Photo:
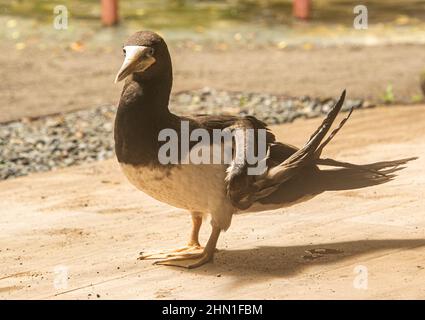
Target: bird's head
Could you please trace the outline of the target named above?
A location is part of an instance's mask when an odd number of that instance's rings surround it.
[[[115,78],[115,84],[131,75],[135,75],[138,79],[145,80],[149,80],[171,72],[171,61],[167,46],[164,40],[156,33],[149,31],[140,31],[133,34],[126,42],[123,47],[124,61]]]

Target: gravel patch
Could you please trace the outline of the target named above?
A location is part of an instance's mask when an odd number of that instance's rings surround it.
[[[102,106],[97,108],[41,118],[33,120],[25,119],[0,125],[0,180],[26,175],[33,172],[47,171],[79,164],[107,159],[114,156],[113,123],[116,106]],[[326,113],[332,106],[336,102],[334,98],[320,99],[308,97],[287,97],[268,94],[219,91],[207,87],[199,90],[174,94],[171,100],[171,109],[177,113],[186,114],[228,114],[253,115],[271,125],[282,123],[291,122],[298,118],[314,118]],[[362,100],[347,100],[343,107],[343,111],[348,111],[351,107],[358,108],[373,106]]]
[[[204,88],[200,90],[187,92],[181,92],[173,97],[171,103],[172,109],[178,113],[182,110],[191,114],[227,114],[252,115],[264,121],[270,125],[291,122],[298,118],[314,118],[327,113],[336,102],[336,98],[328,98],[322,99],[305,96],[301,97],[291,97],[275,95],[263,93],[253,93],[221,91],[208,88]],[[372,107],[373,105],[366,101],[362,100],[351,100],[347,99],[342,108],[343,113],[351,108]]]
[[[86,110],[41,118],[33,121],[25,120],[0,125],[0,179],[6,179],[26,175],[32,172],[46,171],[83,163],[110,158],[114,155],[113,146],[113,125],[114,111],[112,106],[105,106],[94,109]]]

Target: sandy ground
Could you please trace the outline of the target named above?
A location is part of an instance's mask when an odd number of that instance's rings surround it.
[[[213,88],[237,91],[268,92],[293,96],[307,95],[324,98],[338,95],[343,88],[349,88],[349,98],[359,98],[380,101],[388,85],[392,84],[395,97],[398,101],[410,102],[413,96],[420,94],[419,74],[425,67],[425,52],[422,45],[404,45],[365,47],[349,47],[313,48],[309,50],[289,48],[282,50],[268,48],[229,48],[225,51],[205,47],[199,52],[189,49],[179,49],[171,43],[170,47],[174,65],[174,92],[208,86]],[[84,108],[96,107],[100,105],[117,103],[122,86],[113,84],[114,77],[122,61],[121,47],[90,47],[80,52],[48,46],[43,50],[32,47],[28,47],[21,51],[16,51],[9,42],[0,44],[0,51],[9,53],[0,55],[0,67],[2,74],[0,85],[0,122]]]
[[[190,219],[187,213],[158,202],[136,190],[126,181],[113,160],[47,173],[37,174],[0,183],[0,298],[59,299],[107,299],[111,298],[176,299],[226,299],[351,298],[358,299],[381,298],[425,298],[425,202],[424,198],[425,182],[425,106],[372,109],[357,111],[326,151],[326,155],[361,163],[367,163],[419,156],[418,160],[409,162],[396,178],[384,184],[356,189],[324,192],[311,200],[285,209],[236,216],[229,231],[221,236],[218,245],[219,250],[214,263],[192,270],[152,265],[150,261],[136,261],[139,252],[184,245],[190,226]],[[320,120],[314,119],[272,128],[280,139],[296,144],[302,144]],[[328,249],[328,254],[309,260],[305,251],[318,248]],[[210,230],[208,224],[202,229],[202,241],[206,240]],[[367,274],[367,290],[357,283]]]

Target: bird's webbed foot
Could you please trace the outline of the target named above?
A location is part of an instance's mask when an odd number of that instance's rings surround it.
[[[209,251],[205,250],[199,253],[184,253],[171,258],[169,258],[157,261],[153,264],[160,265],[173,266],[185,268],[190,269],[199,267],[213,260],[214,252],[210,253]]]
[[[161,260],[179,256],[200,253],[202,252],[203,248],[200,244],[198,239],[199,235],[199,231],[202,224],[202,214],[196,212],[192,212],[192,230],[190,239],[187,245],[183,247],[177,249],[167,250],[163,250],[146,254],[142,252],[140,254],[139,260]]]
[[[193,252],[183,252],[179,255],[161,260],[154,263],[154,264],[181,267],[190,269],[199,267],[213,260],[214,255],[216,248],[217,241],[221,231],[218,227],[213,225],[212,232],[206,246],[205,247],[202,252],[195,253]]]
[[[179,257],[183,255],[189,255],[199,253],[201,253],[203,249],[199,243],[197,244],[189,244],[186,246],[180,248],[167,250],[160,250],[162,251],[148,253],[140,252],[140,256],[139,256],[138,260],[160,260],[167,259],[173,257]]]

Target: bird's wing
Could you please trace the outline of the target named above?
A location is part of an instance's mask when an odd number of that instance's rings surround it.
[[[250,166],[246,160],[246,156],[248,145],[255,146],[253,151],[258,157],[258,130],[265,130],[266,149],[269,151],[258,161],[265,161],[268,167],[277,165],[295,152],[297,149],[291,146],[276,142],[274,134],[270,132],[265,123],[252,116],[246,116],[242,117],[227,115],[199,115],[191,117],[184,118],[191,122],[191,130],[198,128],[202,128],[206,129],[211,133],[215,129],[235,131],[242,130],[245,134],[247,129],[253,129],[252,137],[254,141],[248,139],[246,133],[243,137],[233,134],[232,147],[232,159],[227,168],[227,172],[225,181],[226,185],[227,194],[234,205],[240,206],[240,196],[245,194],[250,191],[250,187],[255,181],[255,176],[246,174]],[[236,150],[243,149],[241,153]],[[238,149],[237,144],[242,147]],[[243,139],[242,143],[239,139]]]
[[[270,164],[269,169],[262,175],[244,177],[240,176],[236,178],[232,185],[229,186],[228,194],[231,195],[232,204],[241,209],[247,209],[254,202],[271,194],[283,183],[287,181],[300,172],[300,170],[308,166],[315,166],[323,148],[335,135],[346,121],[351,114],[351,112],[321,145],[321,143],[331,127],[337,115],[341,109],[345,98],[345,89],[340,98],[327,115],[322,123],[310,137],[306,144],[300,149],[291,146],[275,143],[270,144],[268,155],[269,159],[268,164]]]
[[[266,163],[266,169],[262,174],[256,175],[252,175],[248,174],[249,165],[245,158],[239,159],[238,145],[237,140],[233,146],[233,160],[227,169],[226,184],[227,194],[233,205],[242,210],[249,208],[254,202],[271,194],[283,183],[287,181],[300,172],[301,169],[308,166],[316,166],[324,147],[336,134],[344,124],[351,114],[352,109],[349,114],[321,145],[321,143],[330,129],[335,119],[342,107],[345,97],[345,89],[339,100],[332,108],[316,131],[312,134],[307,142],[301,149],[282,143],[276,142],[274,136],[264,123],[254,117],[249,116],[245,117],[225,116],[200,116],[189,118],[195,127],[201,127],[209,130],[218,129],[255,129],[253,130],[265,129],[267,133],[266,142],[267,153],[264,158],[258,160]],[[245,138],[243,142],[245,151],[251,141]],[[254,142],[256,155],[258,155],[257,139]],[[235,140],[239,139],[237,135],[234,135]],[[259,139],[255,133],[254,138]],[[244,158],[246,153],[241,154]]]
[[[267,173],[267,171],[262,175],[249,175],[247,171],[249,166],[245,163],[242,167],[236,164],[240,162],[234,161],[228,169],[226,179],[227,194],[233,205],[242,210],[246,209],[251,206],[253,201],[251,196],[258,194],[259,189],[257,184],[259,179]],[[268,151],[265,159],[266,163],[266,168],[273,168],[290,157],[299,150],[295,147],[287,144],[277,142],[267,143]]]

